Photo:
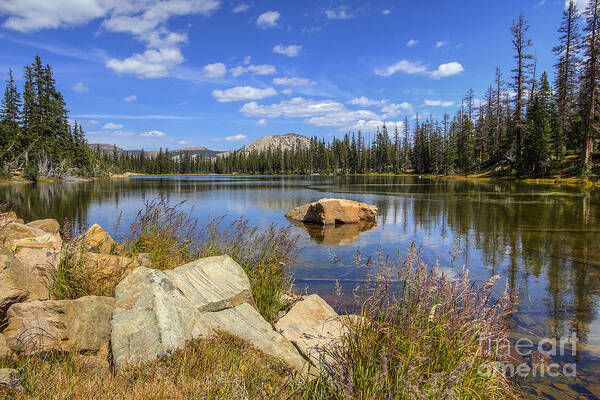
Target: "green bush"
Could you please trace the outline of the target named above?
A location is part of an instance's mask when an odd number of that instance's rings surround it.
[[[39,177],[39,172],[38,167],[36,162],[32,161],[28,161],[25,166],[23,173],[23,178],[36,183]]]

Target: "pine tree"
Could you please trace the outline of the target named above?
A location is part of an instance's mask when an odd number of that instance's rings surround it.
[[[517,22],[513,21],[511,28],[513,49],[515,53],[513,57],[516,61],[516,65],[512,71],[514,73],[512,86],[515,91],[515,95],[514,100],[515,104],[514,115],[514,133],[515,151],[518,159],[521,154],[523,121],[523,113],[525,106],[525,94],[527,90],[527,83],[531,74],[532,62],[533,56],[529,53],[529,49],[532,45],[532,41],[527,36],[529,25],[523,13],[521,13]]]
[[[559,45],[553,48],[554,53],[558,56],[558,61],[555,65],[556,70],[555,85],[557,89],[556,96],[563,131],[569,130],[569,120],[574,110],[574,105],[576,92],[576,88],[578,81],[578,68],[580,61],[579,55],[580,49],[580,38],[578,22],[580,15],[574,0],[571,0],[567,9],[563,12],[563,16],[561,24],[558,30],[559,34]]]
[[[0,129],[0,163],[4,160],[8,159],[9,155],[16,145],[16,141],[19,135],[19,126],[21,118],[21,99],[13,77],[12,70],[9,69],[8,76],[6,83],[4,96],[1,102],[0,111],[1,124]]]
[[[600,79],[600,0],[590,0],[585,12],[586,25],[584,29],[586,33],[583,43],[585,59],[584,57],[582,84],[580,91],[580,107],[582,119],[581,152],[581,163],[584,171],[589,171],[591,164],[591,156],[594,137],[597,136],[599,129],[599,116],[598,79]]]

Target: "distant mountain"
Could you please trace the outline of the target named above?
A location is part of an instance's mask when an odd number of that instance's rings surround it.
[[[289,134],[265,136],[255,140],[237,151],[248,154],[253,151],[261,152],[267,150],[268,148],[275,149],[280,148],[283,150],[291,150],[295,148],[305,148],[310,146],[311,138],[295,133],[289,133]],[[235,151],[229,151],[220,154],[220,156],[227,156]]]
[[[171,150],[169,152],[174,159],[179,158],[184,153],[189,153],[192,158],[203,157],[213,158],[224,152],[220,151],[210,150],[205,147],[189,147],[187,148]],[[105,144],[91,143],[93,144],[88,144],[89,148],[95,151],[98,149],[103,153],[107,153],[112,154],[115,148],[116,147],[117,153],[120,154],[124,153],[138,156],[142,150],[125,150],[115,146],[110,144]],[[160,152],[154,151],[145,151],[145,155],[151,158],[156,156]]]

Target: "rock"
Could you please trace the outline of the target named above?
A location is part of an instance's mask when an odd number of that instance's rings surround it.
[[[21,394],[24,390],[20,383],[19,375],[17,369],[7,368],[0,368],[0,389],[8,388],[9,391],[14,391]]]
[[[6,342],[6,340],[3,334],[0,333],[0,357],[5,357],[11,355],[12,353]]]
[[[59,233],[60,225],[57,220],[53,219],[44,219],[40,220],[37,220],[27,223],[26,226],[32,227],[40,229],[46,233],[55,234]]]
[[[141,364],[166,355],[176,349],[184,347],[191,340],[214,335],[215,330],[225,331],[245,339],[266,353],[285,360],[293,368],[302,369],[303,359],[294,347],[270,326],[254,308],[249,280],[241,267],[227,255],[200,259],[170,271],[162,271],[145,268],[137,268],[116,287],[116,301],[112,319],[111,343],[114,363],[117,368],[130,364]]]
[[[5,244],[10,244],[13,240],[31,238],[42,236],[46,234],[43,230],[33,227],[29,227],[23,224],[15,222],[11,222],[4,226],[0,230],[0,242]]]
[[[125,276],[138,267],[149,267],[151,263],[150,255],[146,254],[141,254],[134,257],[128,257],[99,253],[83,252],[81,256],[84,267],[94,270],[105,276],[111,276],[118,272],[123,274]]]
[[[48,299],[48,281],[45,274],[47,270],[38,264],[29,265],[25,264],[16,257],[7,249],[0,246],[0,326],[2,326],[7,311],[11,305],[27,300]]]
[[[345,245],[357,241],[361,232],[369,231],[378,225],[375,221],[370,221],[362,220],[355,224],[337,224],[322,225],[291,220],[293,224],[307,231],[311,239],[317,243],[323,245],[334,246]]]
[[[114,241],[110,235],[101,227],[97,224],[94,224],[91,228],[79,237],[75,239],[77,244],[81,246],[83,250],[88,252],[109,254],[124,255],[126,252],[124,246]]]
[[[10,349],[14,352],[22,351],[28,353],[53,350],[68,351],[97,351],[110,340],[110,323],[114,302],[114,298],[95,296],[86,296],[73,300],[58,300],[36,301],[14,304],[7,310],[8,325],[3,333]]]
[[[346,317],[340,316],[318,295],[314,294],[305,297],[302,301],[295,303],[288,313],[277,322],[275,327],[284,337],[292,342],[304,356],[317,366],[322,362],[326,365],[334,364],[335,360],[330,353],[339,342],[344,330],[345,323],[351,320],[345,321]]]
[[[286,213],[286,217],[292,220],[323,225],[349,223],[357,223],[362,220],[369,221],[374,221],[377,214],[377,207],[349,200],[341,199],[321,199],[315,202],[295,208]]]
[[[25,286],[28,290],[29,294],[28,299],[44,300],[49,298],[48,288],[50,287],[53,281],[58,263],[59,256],[58,252],[50,242],[50,247],[40,245],[40,243],[30,243],[17,246],[14,251],[15,258],[21,262],[24,267],[23,275],[23,280],[26,281]]]
[[[18,218],[15,212],[11,211],[11,212],[0,213],[0,227],[2,227],[12,222],[17,222],[15,223],[23,224],[24,222],[23,220]]]

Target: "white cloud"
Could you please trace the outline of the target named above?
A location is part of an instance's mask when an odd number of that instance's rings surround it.
[[[83,83],[84,82],[78,82],[73,88],[74,91],[78,93],[84,93],[89,92],[89,88],[86,87]]]
[[[382,11],[382,14],[385,15],[389,15],[391,14],[391,10],[390,9],[386,9]]]
[[[87,123],[89,125],[95,125],[99,124],[99,121],[93,120],[88,120]]]
[[[287,95],[289,95],[293,93],[293,90],[289,88],[288,88],[281,90],[280,93]]]
[[[223,90],[215,89],[212,93],[213,97],[219,102],[229,102],[245,100],[257,100],[277,95],[277,91],[272,88],[261,89],[248,86],[241,86]]]
[[[139,135],[143,137],[160,138],[164,137],[167,135],[165,133],[157,130],[153,130],[145,132],[144,132]]]
[[[136,133],[135,132],[129,131],[113,130],[115,131],[88,131],[87,130],[86,135],[96,135],[115,136],[123,137],[126,136],[132,136]]]
[[[224,138],[215,138],[211,140],[216,141],[220,141],[224,140],[225,141],[232,142],[241,141],[247,138],[247,135],[241,134],[237,134],[239,135],[229,136],[228,136]]]
[[[399,130],[405,125],[402,121],[393,121],[371,120],[359,120],[354,124],[346,127],[347,130],[362,131],[374,131],[379,128],[380,128],[385,124],[388,130],[392,130],[396,128]]]
[[[377,68],[374,70],[375,74],[382,76],[390,76],[399,71],[409,74],[423,74],[427,72],[427,67],[423,65],[420,61],[414,62],[406,60],[402,60],[384,68]]]
[[[271,75],[276,73],[276,67],[268,64],[262,65],[253,65],[241,66],[235,67],[230,69],[231,74],[235,77],[242,75],[246,73],[250,72],[256,75]]]
[[[338,102],[331,100],[326,100],[318,101],[307,99],[300,97],[296,97],[289,100],[285,100],[277,104],[267,105],[260,105],[255,102],[246,103],[240,110],[245,116],[255,116],[269,118],[274,118],[282,116],[289,118],[306,117],[311,117],[336,112],[345,111],[346,109],[344,105]]]
[[[256,124],[256,125],[260,126],[264,126],[267,125],[267,119],[261,118],[263,119],[258,120]]]
[[[438,48],[440,48],[448,45],[449,43],[449,41],[442,40],[437,42],[435,47]]]
[[[179,140],[177,143],[180,145],[186,145],[190,143],[188,140]]]
[[[249,5],[244,3],[240,3],[233,8],[233,13],[240,13],[248,10],[250,7]]]
[[[348,8],[345,6],[341,6],[335,9],[330,9],[325,11],[325,14],[328,19],[343,19],[341,20],[349,19],[353,17],[348,11]]]
[[[575,0],[575,4],[576,4],[580,12],[586,9],[587,6],[589,2],[589,0]],[[565,3],[565,8],[566,10],[569,6],[570,0],[566,0]]]
[[[412,47],[418,44],[419,42],[418,40],[412,39],[408,41],[406,45],[408,47]]]
[[[428,106],[434,106],[449,107],[454,105],[454,102],[452,101],[432,100],[425,100],[425,105]]]
[[[77,82],[77,85],[73,86],[73,90],[77,92],[78,93],[86,93],[90,91],[90,89],[86,87],[83,83],[84,82]]]
[[[243,64],[246,65],[250,64],[251,60],[251,56],[245,56],[243,60]]]
[[[277,21],[280,17],[280,13],[276,11],[269,11],[260,15],[257,20],[256,23],[258,27],[263,28],[275,27],[277,25]]]
[[[118,130],[124,127],[123,126],[122,124],[117,124],[110,122],[106,124],[105,124],[102,129],[109,130]]]
[[[430,74],[432,78],[437,79],[444,78],[442,77],[447,77],[458,74],[464,71],[464,67],[460,63],[456,62],[450,62],[452,63],[441,64],[438,69],[434,71]]]
[[[286,46],[281,44],[274,46],[273,51],[274,53],[285,55],[289,57],[296,57],[299,53],[301,51],[302,47],[301,45],[290,45]]]
[[[219,62],[217,63],[209,64],[203,67],[203,68],[202,72],[204,77],[208,79],[216,79],[221,78],[227,73],[227,69],[224,63]]]
[[[354,105],[358,105],[362,107],[366,107],[370,106],[381,105],[385,104],[386,100],[377,100],[369,99],[364,96],[360,96],[362,97],[354,98],[347,103]]]
[[[279,78],[274,78],[273,80],[273,84],[277,85],[288,86],[313,86],[317,83],[307,78],[293,77],[290,78],[286,77],[281,77]]]
[[[412,105],[406,102],[398,104],[394,103],[387,104],[381,107],[380,111],[384,113],[383,118],[386,119],[391,118],[403,113],[408,114],[412,114],[414,111]]]
[[[132,102],[137,100],[137,96],[133,94],[124,98],[122,99],[127,102]]]

